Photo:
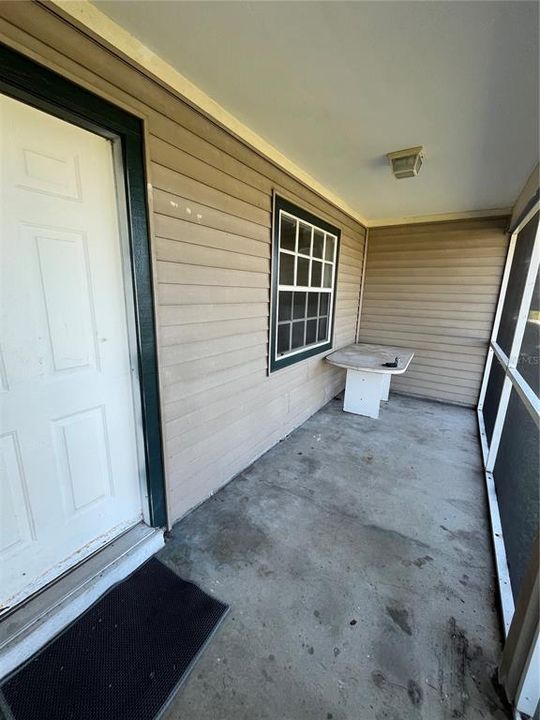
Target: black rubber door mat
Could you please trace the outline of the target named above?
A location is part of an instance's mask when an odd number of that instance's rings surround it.
[[[188,673],[203,648],[227,612],[227,606],[206,594],[193,584],[184,581],[153,557],[128,578],[113,588],[83,615],[1,685],[6,715],[14,720],[152,720],[160,715]]]

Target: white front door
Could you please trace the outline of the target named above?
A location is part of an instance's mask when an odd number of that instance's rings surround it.
[[[111,141],[0,94],[0,605],[0,610],[12,606],[140,520],[142,514],[137,442],[139,430],[135,419],[128,326],[133,310],[125,288]]]

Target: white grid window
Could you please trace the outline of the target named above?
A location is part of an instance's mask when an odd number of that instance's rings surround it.
[[[324,222],[319,226],[301,216],[279,208],[277,212],[275,240],[274,260],[275,264],[273,281],[278,287],[274,288],[273,349],[273,362],[279,366],[290,363],[280,363],[281,359],[299,356],[301,360],[308,350],[310,355],[321,351],[331,344],[338,249],[339,231],[329,232]]]

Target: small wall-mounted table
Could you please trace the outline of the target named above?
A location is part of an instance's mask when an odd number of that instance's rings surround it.
[[[414,355],[414,351],[410,349],[362,343],[347,346],[327,356],[326,359],[329,363],[347,370],[344,403],[344,411],[375,418],[379,416],[380,400],[387,401],[389,397],[390,383],[392,374],[401,374],[406,371]],[[397,367],[386,367],[384,363],[393,363],[398,358]]]

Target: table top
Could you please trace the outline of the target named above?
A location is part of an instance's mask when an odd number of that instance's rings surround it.
[[[407,348],[361,343],[357,343],[342,348],[328,355],[326,359],[329,363],[342,368],[373,372],[396,374],[404,373],[408,367],[414,355],[414,351]],[[398,357],[398,366],[394,368],[382,366],[386,362],[392,362]]]

